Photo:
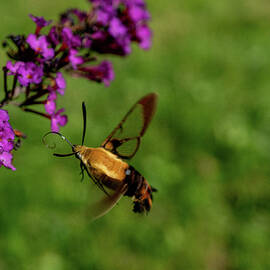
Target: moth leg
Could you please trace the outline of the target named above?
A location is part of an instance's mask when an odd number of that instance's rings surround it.
[[[82,161],[81,162],[80,164],[81,172],[80,174],[82,175],[81,182],[83,181],[84,177],[84,173],[85,167]]]
[[[88,175],[92,180],[98,187],[100,189],[108,196],[110,196],[108,192],[104,189],[104,187],[101,182],[101,181],[97,179],[93,176],[91,175],[89,171],[85,168],[86,171]]]
[[[97,179],[95,179],[95,183],[106,195],[110,197],[111,195],[107,192],[102,184],[102,182],[103,178],[99,180]]]

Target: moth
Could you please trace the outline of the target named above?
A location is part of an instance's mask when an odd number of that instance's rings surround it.
[[[86,130],[86,113],[85,102],[82,103],[83,121],[83,132],[81,145],[74,145],[64,136],[60,133],[56,132],[48,132],[42,137],[45,144],[44,138],[49,134],[57,134],[71,146],[72,153],[66,154],[62,154],[54,153],[54,156],[61,157],[74,156],[80,160],[81,175],[83,180],[85,170],[93,181],[104,193],[104,198],[92,207],[93,215],[94,219],[106,214],[120,199],[123,196],[131,197],[133,202],[133,211],[136,213],[145,213],[149,212],[152,206],[153,195],[152,193],[156,191],[136,169],[127,162],[136,154],[140,146],[142,136],[144,135],[152,119],[156,109],[157,101],[157,93],[150,93],[139,100],[135,103],[116,127],[99,147],[96,148],[84,146],[84,142]]]

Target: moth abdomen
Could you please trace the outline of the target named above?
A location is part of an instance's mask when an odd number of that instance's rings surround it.
[[[128,184],[128,189],[124,195],[125,196],[133,197],[133,202],[134,204],[133,211],[141,213],[150,211],[150,210],[152,206],[152,199],[153,197],[152,192],[157,190],[151,187],[143,176],[135,169],[131,166],[130,165],[126,171],[126,177],[124,181]]]

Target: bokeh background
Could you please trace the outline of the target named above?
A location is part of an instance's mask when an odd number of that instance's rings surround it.
[[[97,191],[88,179],[81,184],[79,173],[79,161],[73,158],[57,159],[41,142],[41,138],[49,129],[49,122],[35,115],[20,112],[17,108],[9,107],[12,125],[28,134],[20,150],[15,153],[14,163],[17,172],[1,168],[0,173],[0,269],[27,270],[31,269],[50,270],[74,269],[111,270],[163,269],[258,270],[270,269],[270,187],[269,183],[270,165],[270,2],[266,0],[252,1],[171,0],[166,2],[159,0],[147,0],[148,7],[152,15],[151,25],[154,32],[153,48],[147,53],[134,46],[132,54],[126,58],[110,57],[114,64],[116,78],[109,88],[81,79],[66,77],[68,84],[65,96],[59,99],[59,107],[64,106],[69,117],[69,124],[60,130],[74,143],[80,143],[82,128],[81,101],[86,101],[88,114],[86,145],[98,146],[115,126],[134,102],[145,94],[154,91],[159,93],[158,111],[143,140],[140,150],[131,162],[158,190],[149,216],[134,215],[130,198],[124,198],[109,214],[93,223],[89,222],[87,211],[89,204],[95,200]],[[52,1],[10,0],[1,2],[0,15],[1,19],[0,36],[2,41],[8,34],[28,33],[34,30],[34,25],[28,17],[28,13],[56,20],[59,13],[70,7],[88,8],[86,0],[58,0]],[[6,63],[5,52],[1,49],[0,56],[1,67]]]

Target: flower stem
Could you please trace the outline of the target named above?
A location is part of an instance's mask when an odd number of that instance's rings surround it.
[[[14,96],[15,91],[18,77],[17,73],[14,77],[12,88],[11,93],[10,99],[12,99]]]
[[[19,105],[19,107],[23,107],[29,105],[35,104],[37,98],[41,97],[49,92],[47,91],[49,90],[44,90],[42,91],[41,91],[34,95],[28,98],[23,102]]]
[[[22,108],[22,110],[26,112],[30,112],[44,117],[50,119],[50,116],[47,114],[34,110],[26,108]]]
[[[7,82],[7,68],[5,67],[3,67],[4,82],[4,88],[5,94],[5,98],[8,99],[8,95]]]

